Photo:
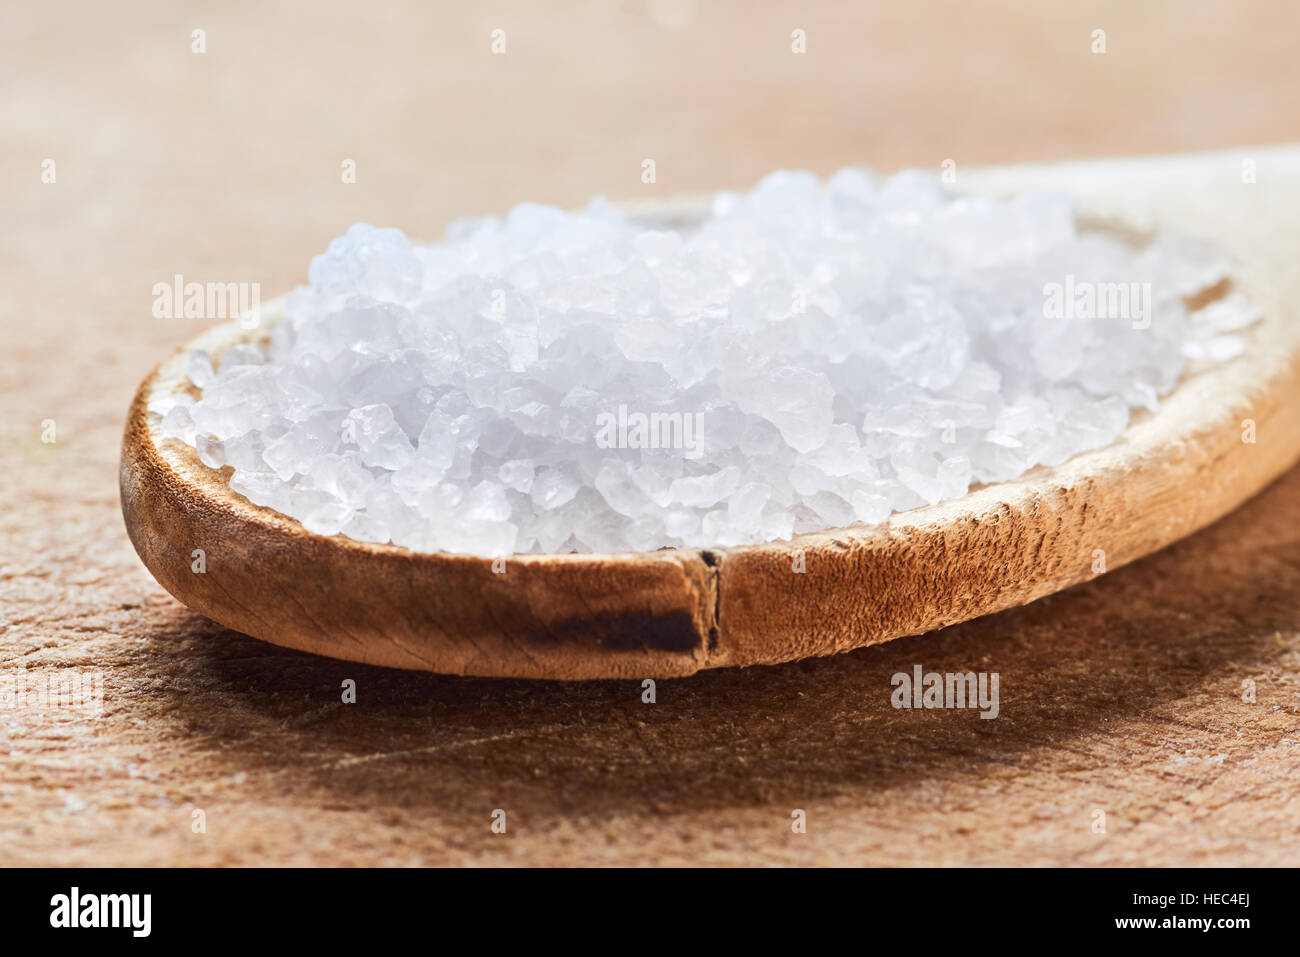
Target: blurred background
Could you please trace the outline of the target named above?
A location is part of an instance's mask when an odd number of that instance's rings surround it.
[[[523,199],[575,205],[598,193],[617,199],[704,189],[747,187],[773,168],[803,167],[823,173],[857,162],[883,169],[1156,152],[1260,144],[1296,138],[1300,84],[1293,44],[1299,14],[1288,0],[1031,2],[1026,0],[910,0],[906,3],[642,0],[531,3],[313,2],[128,3],[9,3],[0,8],[0,314],[21,348],[45,349],[69,334],[114,328],[122,335],[179,344],[192,336],[194,322],[149,322],[151,284],[177,273],[202,281],[260,281],[266,298],[303,281],[308,259],[355,220],[397,226],[416,236],[435,239],[452,216],[503,211]],[[95,334],[63,361],[80,371],[119,351]],[[656,161],[656,184],[640,181],[645,158]],[[54,160],[57,183],[41,182],[45,160]],[[355,183],[342,182],[341,163],[355,161]]]
[[[574,206],[599,193],[618,201],[749,185],[774,168],[925,167],[1196,150],[1300,140],[1295,0],[908,0],[896,3],[668,0],[557,2],[53,2],[0,4],[0,476],[0,663],[38,670],[93,666],[107,673],[109,709],[90,729],[0,723],[0,861],[28,863],[326,863],[568,861],[1025,862],[1294,862],[1294,836],[1295,709],[1234,707],[1241,675],[1273,668],[1281,695],[1300,672],[1292,541],[1279,538],[1300,511],[1300,472],[1235,517],[1126,572],[998,617],[832,659],[684,679],[651,716],[623,684],[538,687],[367,669],[274,648],[221,629],[180,607],[147,576],[127,541],[118,511],[117,453],[129,397],[151,367],[211,323],[150,315],[157,281],[260,282],[264,301],[305,280],[309,259],[356,220],[435,239],[453,217],[502,211],[525,199]],[[941,668],[982,661],[1022,675],[1020,711],[1000,721],[998,740],[950,715],[905,728],[862,690],[905,661]],[[482,815],[503,800],[525,809],[519,843],[492,845]],[[364,675],[369,706],[344,720],[333,707],[341,675]],[[827,825],[802,844],[789,841],[789,807],[814,808]],[[192,803],[221,808],[223,825],[198,842],[188,828]],[[1086,827],[1094,803],[1110,809],[1117,839],[1098,844]],[[57,421],[58,443],[40,442],[44,421]],[[1254,815],[1232,814],[1251,795]]]
[[[0,203],[7,321],[37,299],[85,313],[87,304],[139,315],[153,281],[179,271],[198,279],[256,279],[269,296],[302,280],[309,257],[358,219],[434,239],[451,216],[504,210],[524,199],[576,205],[597,192],[619,199],[702,189],[747,187],[773,168],[802,167],[825,173],[846,164],[937,168],[945,158],[963,164],[1200,149],[1284,141],[1297,135],[1300,72],[1294,68],[1297,9],[1291,2],[918,0],[901,3],[669,0],[588,0],[584,2],[9,3],[0,12]],[[57,163],[57,189],[41,182],[41,162]],[[657,183],[640,182],[645,158],[656,160]],[[356,161],[356,183],[341,182],[343,160]],[[205,53],[193,52],[195,29],[204,31]],[[1094,53],[1096,29],[1105,31],[1105,53]],[[805,53],[793,53],[795,30],[803,30]],[[493,53],[495,30],[503,31],[505,53]]]
[[[0,10],[0,216],[6,277],[3,299],[7,322],[34,296],[53,305],[138,309],[153,281],[179,271],[198,279],[257,279],[268,296],[301,280],[309,257],[353,221],[364,220],[431,238],[455,215],[499,211],[525,199],[573,205],[598,192],[616,198],[714,188],[744,188],[775,167],[805,167],[824,173],[852,162],[890,168],[1155,152],[1277,142],[1296,136],[1300,72],[1294,69],[1295,4],[1286,2],[943,0],[887,4],[633,0],[533,3],[348,3],[11,3]],[[41,162],[57,163],[57,189],[41,182]],[[657,183],[640,182],[645,158],[656,161]],[[356,182],[342,183],[343,160],[355,160]],[[1105,53],[1094,53],[1096,30],[1105,30]],[[202,30],[205,52],[194,53],[194,30]],[[795,30],[803,31],[804,53],[793,53]],[[496,30],[506,52],[492,52]]]

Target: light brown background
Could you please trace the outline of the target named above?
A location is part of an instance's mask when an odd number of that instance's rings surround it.
[[[967,2],[886,4],[626,3],[5,4],[0,10],[0,502],[0,668],[101,670],[108,686],[102,718],[0,710],[0,863],[150,864],[1001,863],[1296,864],[1300,851],[1300,471],[1293,472],[1232,517],[1164,553],[1028,608],[838,658],[659,682],[657,705],[642,705],[636,683],[555,684],[462,679],[372,669],[288,652],[230,632],[187,612],[149,579],[128,544],[117,508],[117,440],[131,390],[153,364],[199,331],[194,321],[152,319],[152,283],[171,279],[260,282],[267,297],[302,282],[309,258],[357,219],[436,237],[451,216],[504,210],[522,199],[577,205],[596,192],[618,199],[748,185],[771,168],[962,164],[1239,146],[1297,139],[1293,4]],[[999,671],[1003,716],[891,710],[889,676],[919,663],[929,669]],[[488,832],[492,808],[508,809],[509,835]],[[338,703],[343,678],[359,682],[358,705]],[[808,811],[808,834],[791,834],[791,809]],[[507,30],[507,55],[489,53],[492,29]],[[658,184],[640,183],[642,159],[656,159]],[[207,811],[207,834],[191,834],[191,809]],[[808,53],[790,53],[792,29],[807,31]],[[357,160],[357,184],[339,182],[344,158]],[[190,53],[192,29],[207,30],[207,53]],[[1107,54],[1088,52],[1096,28],[1107,30]],[[42,160],[56,160],[57,184],[40,183]],[[57,421],[57,444],[39,441],[44,419]],[[1257,682],[1257,703],[1241,702],[1243,679]],[[1096,808],[1107,812],[1107,834],[1091,833]]]

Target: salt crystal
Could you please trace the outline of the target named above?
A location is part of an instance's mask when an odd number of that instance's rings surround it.
[[[468,520],[492,522],[502,522],[511,516],[512,507],[506,496],[504,487],[498,483],[485,479],[476,485],[466,494],[461,506],[460,513]]]
[[[187,393],[177,392],[156,397],[147,404],[147,410],[152,413],[156,413],[165,417],[172,409],[180,407],[187,410],[192,409],[195,403],[195,398]]]
[[[705,508],[713,506],[730,496],[740,484],[741,473],[739,467],[729,466],[707,474],[684,477],[676,479],[671,483],[669,493],[671,501],[690,507]]]
[[[339,501],[329,500],[308,508],[299,517],[302,524],[308,531],[325,536],[337,534],[349,523],[355,511]]]
[[[351,430],[360,454],[361,461],[366,465],[389,470],[400,469],[410,462],[415,453],[409,439],[398,424],[391,408],[384,403],[351,409],[344,427],[355,426]]]
[[[287,481],[297,474],[306,474],[309,470],[312,462],[326,451],[326,443],[317,435],[307,431],[292,430],[267,445],[262,454],[264,462],[283,480]]]
[[[260,365],[265,363],[267,357],[264,351],[256,345],[246,343],[242,343],[230,347],[221,358],[221,367],[224,371],[227,367],[232,369],[236,366],[243,365]]]
[[[571,473],[560,468],[546,468],[538,473],[531,489],[531,501],[542,510],[556,509],[573,499],[581,487],[580,481]]]
[[[531,490],[535,477],[535,470],[534,463],[530,460],[509,460],[502,463],[498,471],[498,477],[505,486],[523,493],[527,493]]]
[[[188,444],[194,444],[196,440],[196,429],[188,406],[178,405],[169,409],[163,417],[161,424],[161,432],[166,437],[176,438]]]
[[[186,367],[186,376],[191,383],[200,389],[204,389],[214,378],[214,372],[212,362],[208,353],[203,350],[193,350],[189,355]]]
[[[211,436],[201,434],[196,436],[196,451],[201,462],[210,468],[219,469],[225,466],[226,461],[223,443]]]

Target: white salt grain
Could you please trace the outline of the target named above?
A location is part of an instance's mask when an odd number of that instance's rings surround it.
[[[202,395],[152,403],[167,435],[193,444],[208,467],[233,466],[232,489],[300,520],[310,532],[492,556],[514,552],[615,551],[731,545],[887,518],[892,512],[962,496],[973,484],[1000,481],[1109,443],[1127,426],[1131,408],[1153,408],[1193,360],[1221,361],[1239,353],[1258,310],[1235,292],[1192,313],[1184,301],[1224,280],[1230,261],[1213,243],[1165,234],[1140,251],[1103,234],[1079,232],[1067,200],[1030,195],[1005,202],[952,196],[931,176],[907,171],[883,181],[851,168],[821,184],[809,173],[773,173],[747,195],[718,194],[707,219],[683,230],[630,220],[598,198],[581,214],[525,203],[502,219],[458,221],[439,245],[416,247],[400,231],[355,225],[310,264],[310,284],[295,291],[267,349],[244,344],[213,361],[200,350],[190,355],[185,374]]]

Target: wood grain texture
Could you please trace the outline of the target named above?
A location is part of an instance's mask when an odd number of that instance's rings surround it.
[[[655,195],[745,186],[776,166],[806,166],[823,174],[864,159],[884,169],[1071,157],[1182,151],[1295,140],[1294,5],[1278,0],[1179,3],[1178,10],[1114,0],[1079,6],[986,2],[700,4],[695,22],[675,30],[651,22],[645,5],[499,3],[450,7],[301,3],[200,5],[72,2],[5,7],[0,53],[7,122],[0,125],[0,253],[0,678],[103,677],[102,714],[0,708],[0,864],[176,865],[1300,865],[1300,470],[1294,469],[1227,517],[1156,554],[1037,602],[922,636],[782,666],[711,670],[659,682],[657,704],[642,705],[639,681],[550,682],[452,677],[355,664],[281,648],[222,627],[173,600],[140,563],[122,525],[118,489],[123,418],[142,376],[206,324],[149,317],[151,284],[172,279],[260,281],[267,294],[301,283],[304,262],[355,220],[426,234],[451,218],[540,198],[573,207],[592,193]],[[894,711],[889,676],[916,666],[1001,673],[1002,713],[990,722],[968,711]],[[510,55],[492,59],[486,38],[499,25],[510,30]],[[1259,176],[1259,209],[1293,185]],[[1102,25],[1111,41],[1104,58],[1087,54],[1089,31]],[[792,24],[808,29],[809,55],[790,57]],[[207,58],[189,54],[190,29],[208,28]],[[658,160],[659,184],[639,184],[641,158]],[[358,159],[358,183],[339,185],[339,161]],[[510,833],[490,834],[491,809],[508,809]],[[40,160],[58,160],[58,185],[39,183]],[[808,811],[808,833],[791,834],[791,809]],[[340,704],[342,680],[358,682],[358,704]],[[58,442],[40,442],[43,420],[56,420]],[[207,810],[207,833],[192,833],[193,809]]]
[[[456,674],[565,679],[678,676],[712,666],[770,664],[838,652],[927,631],[1032,601],[1149,554],[1219,518],[1276,478],[1300,456],[1300,287],[1292,264],[1300,248],[1292,226],[1300,212],[1300,146],[1253,153],[1267,181],[1296,184],[1289,190],[1244,185],[1240,153],[1220,153],[977,171],[965,177],[968,190],[1056,190],[1074,195],[1081,216],[1133,234],[1176,228],[1217,239],[1238,258],[1232,285],[1261,305],[1265,318],[1249,331],[1243,357],[1189,373],[1153,414],[1140,413],[1115,444],[949,502],[898,514],[877,526],[851,526],[759,546],[614,555],[513,556],[495,571],[490,560],[446,553],[427,554],[307,533],[296,521],[243,499],[181,441],[163,439],[149,401],[187,388],[184,351],[161,365],[136,393],[123,440],[121,484],[126,525],[144,562],[173,596],[228,627],[283,645],[356,661]],[[265,335],[283,316],[283,300],[266,306],[261,329],[245,332],[234,322],[212,329],[193,344],[219,359],[227,347]],[[678,220],[690,200],[642,211]],[[195,547],[206,553],[205,573],[190,570]],[[1253,421],[1255,442],[1243,442],[1244,421]]]

